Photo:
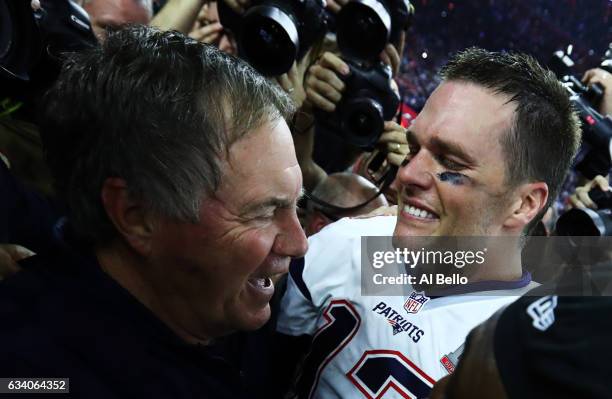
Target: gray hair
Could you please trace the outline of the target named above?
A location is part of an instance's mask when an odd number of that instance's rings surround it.
[[[177,32],[163,32],[150,27],[136,26],[112,33],[102,46],[70,57],[64,65],[59,79],[46,97],[46,106],[41,128],[50,165],[55,177],[58,190],[67,202],[71,223],[81,237],[99,245],[117,234],[101,203],[100,194],[103,183],[108,177],[120,177],[126,181],[130,195],[145,202],[151,211],[180,221],[197,222],[202,196],[214,194],[221,182],[220,161],[226,158],[233,143],[264,124],[290,118],[294,111],[293,102],[279,87],[265,79],[244,62],[213,47],[194,41]]]

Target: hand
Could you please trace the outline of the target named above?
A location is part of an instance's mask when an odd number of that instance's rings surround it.
[[[0,280],[1,280],[21,270],[17,262],[36,254],[28,249],[18,245],[10,244],[0,244]]]
[[[306,95],[303,84],[303,73],[300,74],[297,65],[294,61],[294,63],[288,72],[277,77],[276,80],[278,84],[282,87],[284,91],[288,93],[296,105],[297,109],[301,108],[306,98]]]
[[[327,8],[334,13],[337,14],[343,6],[347,4],[349,0],[327,0],[326,5]]]
[[[231,8],[236,12],[241,14],[242,13],[248,8],[250,4],[250,0],[220,0],[218,1],[223,1]]]
[[[600,113],[605,114],[612,115],[612,74],[602,69],[598,68],[594,68],[587,71],[583,77],[582,82],[587,85],[591,85],[596,83],[600,83],[605,89],[601,103],[599,109]]]
[[[604,191],[609,191],[610,189],[609,184],[607,178],[599,175],[592,180],[583,186],[577,187],[574,194],[570,195],[570,202],[573,207],[582,208],[586,208],[597,209],[597,205],[592,201],[588,194],[594,187],[597,187]]]
[[[406,130],[400,125],[393,121],[387,121],[384,125],[384,130],[378,141],[379,148],[387,153],[387,161],[393,165],[399,167],[409,153],[409,148],[406,136]]]
[[[218,40],[222,34],[223,28],[219,22],[216,22],[209,24],[201,26],[197,21],[194,27],[189,34],[189,38],[190,37],[203,43],[210,44],[215,44]]]
[[[392,72],[392,76],[396,76],[398,74],[401,60],[400,54],[397,50],[394,45],[388,43],[385,47],[385,49],[381,52],[380,57],[381,61],[390,66]]]
[[[316,63],[311,66],[308,70],[305,81],[305,90],[308,101],[313,105],[327,112],[333,112],[341,98],[345,85],[338,75],[347,76],[350,72],[348,65],[336,55],[330,52],[325,52]]]

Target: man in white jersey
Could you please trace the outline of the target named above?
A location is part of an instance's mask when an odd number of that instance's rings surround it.
[[[406,133],[411,151],[397,175],[399,211],[397,217],[376,217],[368,219],[344,219],[327,227],[309,240],[310,248],[305,258],[292,265],[276,329],[284,339],[308,337],[308,352],[299,369],[294,392],[301,398],[426,398],[436,380],[452,372],[463,349],[462,345],[469,331],[496,311],[535,285],[521,264],[522,237],[532,229],[555,197],[570,165],[580,141],[579,125],[564,89],[551,73],[543,69],[530,57],[518,54],[503,54],[472,48],[456,55],[442,71],[443,80]],[[512,245],[512,252],[479,270],[466,285],[439,287],[451,295],[435,296],[427,291],[408,290],[405,296],[363,296],[361,280],[361,236],[391,236],[396,237],[417,236],[501,236]]]

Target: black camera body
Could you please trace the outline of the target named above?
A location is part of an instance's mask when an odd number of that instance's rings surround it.
[[[364,66],[352,61],[348,60],[350,74],[345,79],[345,90],[340,101],[337,105],[333,114],[318,110],[316,116],[319,129],[330,131],[340,136],[352,145],[369,150],[373,149],[384,129],[384,122],[392,119],[397,111],[400,101],[398,94],[391,89],[391,69],[381,62],[375,64],[371,66]]]
[[[28,1],[0,0],[0,85],[3,96],[11,96],[22,101],[28,101],[39,96],[40,92],[46,89],[56,78],[61,66],[63,53],[77,51],[97,45],[97,41],[93,33],[87,13],[79,6],[68,0],[40,0],[41,8],[33,12]]]
[[[352,0],[342,7],[337,17],[336,26],[338,46],[343,54],[349,58],[372,61],[376,60],[388,42],[398,47],[401,33],[407,29],[411,21],[413,10],[411,3],[407,0]]]
[[[603,99],[604,87],[597,83],[586,88],[571,72],[574,63],[570,57],[562,51],[556,51],[548,65],[565,86],[582,123],[583,143],[588,149],[584,156],[576,165],[576,170],[589,179],[593,179],[597,175],[607,175],[612,167],[612,118],[602,115],[596,110]],[[612,71],[612,59],[604,58],[600,67]],[[612,56],[609,50],[605,57]]]
[[[254,0],[242,16],[235,12],[222,1],[218,2],[219,17],[222,25],[236,36],[239,55],[246,60],[261,73],[267,76],[277,76],[287,72],[295,62],[300,60],[314,43],[327,32],[328,17],[323,0]]]
[[[589,196],[597,206],[598,210],[594,210],[587,208],[575,208],[571,209],[560,216],[556,224],[556,231],[557,235],[572,236],[612,236],[612,192],[605,192],[597,188],[589,191]]]

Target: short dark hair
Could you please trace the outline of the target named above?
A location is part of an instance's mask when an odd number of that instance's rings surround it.
[[[506,183],[511,187],[530,181],[543,181],[549,186],[549,198],[541,213],[525,229],[530,231],[540,219],[558,194],[580,144],[581,136],[580,124],[576,113],[569,99],[568,93],[552,72],[545,69],[531,56],[518,53],[508,53],[492,52],[473,47],[457,54],[442,68],[441,75],[444,80],[471,82],[490,89],[495,93],[506,95],[517,105],[512,129],[502,137],[501,142],[506,160]]]
[[[276,85],[271,83],[244,62],[211,46],[200,43],[177,32],[165,32],[146,26],[132,26],[111,34],[100,47],[70,56],[65,63],[58,81],[47,94],[41,129],[49,163],[56,180],[57,188],[67,202],[71,223],[80,237],[99,244],[113,237],[116,233],[101,203],[100,192],[106,177],[120,177],[126,181],[131,195],[144,201],[152,212],[183,221],[197,222],[202,195],[212,195],[219,186],[221,177],[220,162],[228,154],[231,144],[265,123],[290,118],[294,110],[293,101]]]

